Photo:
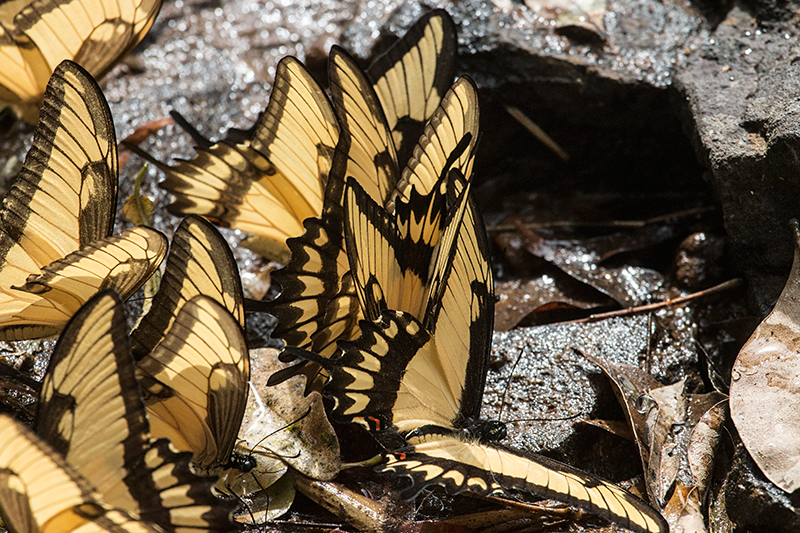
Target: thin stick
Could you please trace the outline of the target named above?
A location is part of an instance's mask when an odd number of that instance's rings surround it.
[[[735,278],[706,289],[681,297],[661,302],[614,311],[596,314],[580,319],[561,322],[557,324],[590,323],[614,317],[624,317],[653,311],[664,308],[683,304],[689,301],[699,299],[740,286],[743,282],[741,278]]]
[[[521,227],[528,229],[542,229],[564,227],[573,227],[578,228],[582,227],[597,228],[609,227],[618,228],[638,228],[679,218],[688,217],[713,211],[717,208],[713,206],[704,206],[704,207],[689,209],[657,216],[646,220],[629,220],[598,222],[552,221],[553,222],[520,224],[504,224],[486,227],[487,232],[498,232],[515,231]]]
[[[541,142],[556,154],[561,159],[565,162],[569,161],[569,156],[546,132],[519,109],[511,106],[505,106],[506,111],[533,135]]]

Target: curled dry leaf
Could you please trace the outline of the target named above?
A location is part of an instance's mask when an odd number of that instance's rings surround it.
[[[294,484],[288,466],[317,479],[331,479],[341,470],[339,442],[327,418],[319,392],[304,397],[304,382],[300,379],[289,380],[275,387],[267,387],[266,382],[271,373],[285,365],[277,360],[278,350],[268,348],[251,350],[251,380],[247,406],[234,453],[236,457],[254,463],[254,468],[245,472],[234,468],[224,472],[217,484],[218,489],[226,493],[234,493],[247,504],[248,511],[236,519],[248,523],[274,519],[286,512],[294,499]]]
[[[603,265],[604,261],[620,253],[645,249],[665,241],[673,236],[673,230],[668,227],[654,228],[648,227],[640,228],[632,234],[620,233],[599,237],[578,240],[565,240],[547,239],[530,229],[518,223],[518,231],[523,240],[526,249],[530,254],[543,259],[576,279],[613,299],[622,307],[630,307],[644,303],[657,290],[663,285],[664,280],[661,274],[651,269],[626,265],[617,267]]]
[[[251,349],[251,393],[248,400],[253,399],[253,403],[249,402],[239,435],[236,451],[242,454],[250,453],[278,458],[300,472],[314,479],[329,480],[336,476],[341,469],[340,451],[337,437],[325,413],[321,395],[315,392],[304,397],[305,383],[302,378],[291,379],[271,388],[265,384],[272,373],[286,365],[278,361],[278,351],[271,348]]]
[[[684,380],[664,387],[648,373],[634,366],[604,360],[587,355],[588,359],[601,368],[611,380],[617,395],[625,410],[641,454],[648,494],[652,503],[671,515],[667,517],[673,527],[681,519],[685,531],[704,531],[696,528],[698,523],[702,524],[701,508],[708,488],[708,481],[712,471],[714,454],[719,438],[719,429],[725,419],[725,396],[717,392],[702,394],[686,394]]]
[[[671,531],[683,533],[705,533],[707,529],[705,523],[703,508],[714,467],[714,459],[720,436],[720,429],[726,418],[727,404],[724,399],[706,411],[692,430],[686,450],[686,454],[681,466],[683,479],[677,481],[672,495],[667,503],[663,513],[670,525]]]
[[[796,245],[793,265],[787,282],[773,310],[759,325],[740,351],[733,366],[730,390],[731,416],[744,445],[753,459],[768,479],[786,492],[794,492],[800,485],[800,377],[800,274],[800,231],[796,221],[792,221]]]

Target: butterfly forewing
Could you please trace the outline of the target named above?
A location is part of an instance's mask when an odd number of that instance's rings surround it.
[[[332,99],[342,125],[341,135],[343,139],[338,148],[333,170],[335,178],[343,181],[352,175],[375,201],[382,205],[394,189],[400,176],[394,142],[379,101],[366,75],[351,57],[341,48],[333,47],[330,54],[329,71]],[[341,205],[342,199],[332,199],[332,202]]]
[[[414,148],[413,153],[404,170],[390,204],[398,198],[408,201],[410,188],[414,187],[421,194],[426,194],[434,188],[442,176],[446,175],[451,168],[458,168],[464,176],[470,178],[476,145],[479,135],[479,112],[477,90],[471,79],[467,77],[460,77],[448,91],[428,123]]]
[[[201,472],[213,471],[229,461],[245,408],[250,366],[248,353],[241,327],[235,318],[222,306],[207,296],[196,296],[182,307],[166,335],[150,354],[144,356],[137,364],[137,372],[140,377],[154,437],[170,437],[177,448],[194,452],[193,465]]]
[[[370,66],[367,71],[384,113],[395,144],[400,165],[405,165],[427,122],[437,107],[454,78],[455,58],[457,44],[455,27],[449,15],[444,10],[435,10],[420,18],[408,32]]]
[[[197,295],[206,295],[221,303],[244,328],[244,308],[241,281],[236,263],[228,244],[212,225],[200,217],[191,216],[184,219],[174,234],[164,274],[158,291],[153,300],[151,308],[131,334],[131,344],[134,358],[138,360],[149,354],[165,335],[183,305]]]
[[[45,525],[51,530],[66,532],[76,530],[89,533],[112,531],[131,533],[161,531],[154,526],[133,519],[128,513],[108,506],[90,483],[65,461],[55,450],[20,423],[5,415],[0,415],[0,441],[4,442],[0,450],[0,514],[6,527],[12,531],[25,532],[42,531]]]
[[[617,486],[548,458],[534,455],[523,455],[505,448],[465,441],[453,436],[433,435],[411,440],[413,446],[400,450],[389,456],[389,461],[379,469],[410,477],[413,483],[402,495],[407,498],[414,497],[424,486],[443,485],[448,493],[456,494],[467,490],[485,495],[507,493],[507,489],[521,490],[568,503],[605,517],[633,531],[644,533],[667,533],[668,526],[661,516],[644,502]]]
[[[337,118],[323,90],[303,65],[296,58],[286,57],[279,63],[269,104],[254,133],[252,147],[265,155],[287,179],[289,185],[282,188],[286,204],[296,209],[298,222],[321,213],[323,200],[335,148],[339,138],[339,126]]]
[[[149,228],[138,226],[125,231],[119,235],[98,240],[43,268],[40,275],[30,275],[24,284],[8,288],[0,287],[0,300],[3,304],[0,314],[0,338],[8,340],[38,338],[54,334],[61,330],[72,315],[93,295],[100,290],[110,288],[117,290],[124,298],[128,298],[150,277],[166,255],[166,240],[161,233]]]
[[[189,454],[177,454],[166,441],[152,441],[144,405],[142,401],[128,344],[127,325],[119,297],[112,291],[103,291],[89,301],[70,321],[56,346],[43,384],[36,423],[36,432],[97,489],[107,503],[124,510],[133,517],[158,524],[168,530],[188,531],[195,530],[222,531],[229,527],[227,516],[229,509],[210,493],[211,480],[196,477],[188,468]]]
[[[1,229],[41,267],[59,259],[94,240],[110,235],[116,202],[117,178],[117,159],[115,133],[109,110],[97,84],[78,66],[65,62],[54,74],[48,87],[41,120],[36,129],[33,143],[21,172],[4,201],[0,213]]]
[[[302,222],[307,218],[320,216],[335,147],[339,138],[338,121],[324,92],[300,62],[288,56],[279,63],[272,95],[265,113],[243,143],[234,144],[226,140],[198,150],[196,158],[170,166],[155,162],[168,175],[162,185],[176,196],[169,208],[175,215],[200,214],[222,224],[245,231],[254,235],[248,246],[284,263],[288,261],[287,239],[303,234]]]

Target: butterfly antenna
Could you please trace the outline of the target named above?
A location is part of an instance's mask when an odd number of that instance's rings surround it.
[[[505,405],[506,397],[508,391],[516,368],[519,362],[524,351],[524,348],[521,348],[519,353],[510,372],[508,379],[501,398],[500,408],[498,413],[497,420],[502,420],[502,413]]]
[[[198,147],[207,149],[213,146],[213,142],[198,131],[194,126],[190,124],[186,118],[182,116],[177,110],[171,110],[169,113],[177,125],[189,135]]]
[[[240,502],[240,504],[244,506],[250,516],[251,519],[254,525],[256,522],[253,512],[248,503],[239,495],[234,491],[229,483],[226,483],[226,487],[231,495],[232,493],[236,499]]]
[[[312,406],[309,406],[305,413],[293,421],[290,422],[268,434],[261,438],[255,445],[250,448],[251,454],[253,450],[267,439],[272,436],[279,432],[288,428],[295,424],[309,415],[312,408]],[[299,457],[300,453],[299,450],[296,454],[292,455],[285,455],[275,454],[276,457],[280,459],[289,458],[294,458]]]

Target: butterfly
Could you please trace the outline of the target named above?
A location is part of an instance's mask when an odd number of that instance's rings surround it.
[[[35,0],[30,1],[4,2],[0,9],[0,100],[10,103],[19,116],[30,123],[36,123],[48,79],[61,61],[67,59],[82,65],[93,76],[99,79],[142,40],[152,25],[161,7],[162,0],[131,0],[91,2],[87,0]]]
[[[360,322],[360,336],[351,341],[339,340],[342,356],[333,360],[288,346],[289,355],[303,357],[324,366],[331,378],[325,389],[334,399],[333,416],[344,422],[359,422],[389,443],[399,437],[405,441],[378,470],[410,478],[412,483],[400,494],[409,499],[429,485],[442,485],[449,494],[471,491],[485,495],[501,495],[520,490],[567,502],[640,532],[667,532],[667,524],[656,511],[621,488],[548,458],[523,453],[492,443],[506,433],[503,423],[478,419],[486,377],[493,319],[493,290],[486,235],[478,216],[469,226],[469,185],[453,188],[442,233],[425,268],[420,269],[418,243],[407,236],[404,216],[417,221],[440,209],[433,205],[441,201],[434,192],[410,204],[412,213],[405,215],[398,204],[396,217],[388,213],[351,182],[347,189],[345,234],[352,272],[367,319]],[[387,308],[388,294],[404,292],[404,286],[416,287],[427,276],[427,296],[413,312]],[[453,170],[451,180],[460,178],[458,169]]]
[[[122,510],[132,517],[158,526],[166,530],[185,531],[229,530],[228,506],[210,493],[211,479],[198,477],[189,470],[189,454],[177,452],[166,439],[152,439],[146,410],[140,394],[128,340],[127,322],[120,298],[111,290],[105,290],[90,299],[72,318],[57,342],[44,379],[34,428],[36,433],[59,456],[97,491],[108,505]]]
[[[152,532],[161,531],[157,526],[138,520],[124,510],[109,505],[91,484],[71,466],[50,446],[24,425],[5,414],[0,414],[0,439],[5,444],[0,451],[0,515],[6,528],[13,532],[41,531],[45,525],[59,531],[68,532],[76,530],[91,532],[117,531],[122,532]]]
[[[40,338],[58,333],[70,318],[93,294],[104,288],[114,288],[126,300],[151,276],[166,255],[167,241],[160,232],[139,225],[112,236],[117,193],[118,166],[114,128],[108,106],[97,84],[85,70],[74,63],[65,61],[59,65],[50,80],[45,94],[42,114],[22,170],[0,206],[0,340]]]
[[[273,273],[273,278],[282,288],[281,294],[267,308],[279,320],[274,335],[282,338],[290,345],[304,347],[328,357],[335,353],[337,338],[353,339],[358,333],[358,320],[362,317],[343,241],[345,175],[352,179],[379,205],[394,206],[409,202],[413,189],[422,194],[428,194],[451,168],[457,168],[463,173],[471,173],[476,140],[479,133],[479,114],[476,87],[469,78],[462,77],[448,90],[419,139],[402,175],[393,163],[383,166],[369,162],[394,160],[379,156],[363,157],[369,150],[355,149],[356,144],[363,147],[365,143],[350,143],[351,153],[341,152],[348,143],[340,144],[329,181],[324,212],[321,218],[305,221],[306,233],[301,237],[287,241],[293,256],[285,268]],[[331,55],[333,67],[350,73],[346,75],[331,75],[349,80],[363,77],[344,53],[334,50]],[[409,233],[434,245],[439,232],[422,236],[420,227],[426,223],[424,219],[407,220]],[[312,375],[305,362],[297,368],[289,368],[274,375],[270,382],[275,383],[301,372]],[[368,129],[363,122],[346,119],[354,123],[353,128],[361,133]],[[404,310],[402,300],[391,300],[389,304]],[[382,169],[397,179],[382,181]],[[474,207],[470,202],[468,219],[475,220]],[[366,124],[382,124],[383,120],[367,120]],[[364,84],[354,84],[361,89],[348,89],[359,94]],[[414,293],[413,297],[420,298],[423,293]],[[394,142],[387,138],[390,148],[389,153]],[[343,126],[343,139],[348,134]],[[350,99],[342,96],[342,102]]]
[[[150,309],[131,333],[132,352],[154,436],[169,438],[177,449],[194,452],[193,466],[198,472],[215,474],[230,461],[246,405],[250,366],[250,360],[242,328],[245,322],[241,281],[235,260],[225,240],[209,222],[197,216],[189,216],[183,220],[174,234],[163,277]]]
[[[269,104],[255,127],[239,142],[227,139],[216,143],[204,142],[192,160],[180,160],[172,166],[161,163],[136,147],[130,147],[161,169],[167,177],[160,185],[176,197],[167,210],[176,215],[199,214],[221,225],[238,229],[253,234],[243,244],[268,257],[285,262],[289,259],[285,240],[303,233],[302,221],[321,212],[326,183],[339,133],[339,124],[324,91],[300,62],[292,57],[286,57],[279,62]]]

